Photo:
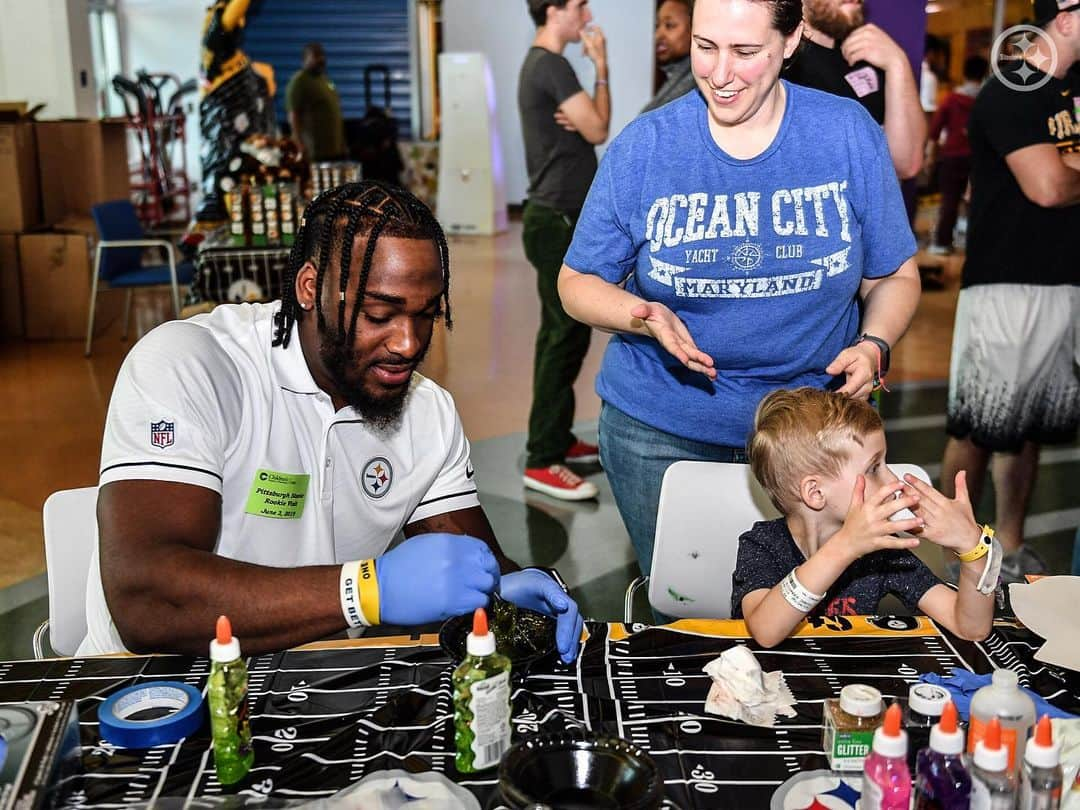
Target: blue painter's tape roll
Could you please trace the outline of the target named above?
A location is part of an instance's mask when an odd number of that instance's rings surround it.
[[[99,706],[98,719],[102,737],[111,744],[126,748],[144,748],[174,743],[198,730],[203,722],[203,700],[200,692],[189,685],[171,681],[161,681],[126,688],[114,693]],[[171,709],[169,714],[149,720],[131,720],[132,715],[154,709]]]

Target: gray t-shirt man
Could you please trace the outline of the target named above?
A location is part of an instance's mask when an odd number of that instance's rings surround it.
[[[560,105],[583,89],[567,58],[534,45],[529,50],[519,76],[518,102],[526,153],[526,162],[530,183],[528,194],[531,201],[561,211],[577,213],[581,209],[597,169],[596,149],[579,132],[571,132],[558,125],[554,116]]]

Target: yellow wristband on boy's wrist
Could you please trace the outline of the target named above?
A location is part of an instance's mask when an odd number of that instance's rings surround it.
[[[981,527],[982,534],[976,546],[970,550],[962,554],[954,551],[958,559],[963,563],[971,562],[980,559],[990,552],[994,538],[994,531],[988,524]]]

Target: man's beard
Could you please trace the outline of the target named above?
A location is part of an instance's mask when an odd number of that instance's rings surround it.
[[[835,40],[839,45],[851,32],[865,24],[865,16],[862,6],[857,10],[853,17],[849,17],[841,11],[833,7],[831,0],[806,0],[806,20],[814,28]]]
[[[402,386],[400,393],[382,397],[373,396],[365,387],[362,380],[353,379],[348,372],[358,367],[355,351],[351,345],[340,344],[334,335],[326,334],[319,352],[324,365],[332,380],[339,395],[362,416],[365,422],[379,433],[390,434],[397,430],[412,386],[409,382]],[[426,348],[415,361],[415,367],[419,366],[427,352]]]

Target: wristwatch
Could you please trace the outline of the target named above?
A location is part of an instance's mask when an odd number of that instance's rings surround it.
[[[890,347],[888,343],[880,337],[867,333],[862,333],[857,339],[853,345],[857,345],[863,342],[872,342],[880,351],[880,369],[877,370],[880,377],[885,377],[889,371],[890,365]]]

